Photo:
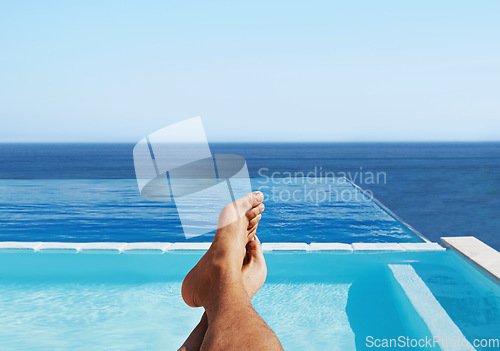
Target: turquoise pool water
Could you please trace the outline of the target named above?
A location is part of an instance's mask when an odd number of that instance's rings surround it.
[[[286,350],[382,350],[423,350],[418,347],[367,348],[367,342],[408,336],[411,341],[439,336],[443,339],[463,336],[471,346],[477,340],[500,338],[500,287],[451,251],[435,252],[336,253],[328,252],[274,252],[265,254],[269,270],[267,282],[253,300],[255,307],[276,333]],[[201,256],[203,252],[181,251],[162,254],[124,253],[32,253],[5,249],[0,254],[0,350],[81,350],[96,349],[119,350],[175,350],[198,322],[203,310],[189,308],[181,301],[180,290],[183,277]],[[425,350],[471,350],[467,346],[460,348],[436,345]],[[492,347],[473,347],[477,350],[496,350]]]

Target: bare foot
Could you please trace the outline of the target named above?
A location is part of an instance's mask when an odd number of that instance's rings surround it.
[[[254,236],[253,240],[247,244],[247,255],[245,259],[245,262],[242,268],[242,276],[244,288],[251,299],[255,295],[265,282],[267,275],[267,266],[264,258],[260,241],[257,236]]]
[[[247,244],[251,241],[255,234],[261,213],[264,209],[262,192],[254,192],[227,205],[221,212],[217,231],[210,247],[206,253],[184,279],[182,287],[182,296],[186,304],[192,307],[205,306],[212,296],[216,295],[215,291],[219,288],[221,284],[231,285],[244,289],[241,271],[246,253]]]

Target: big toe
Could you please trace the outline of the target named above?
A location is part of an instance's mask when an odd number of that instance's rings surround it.
[[[255,261],[259,261],[264,260],[263,252],[261,243],[257,236],[255,235],[253,239],[247,245],[247,251],[248,257],[250,262]]]

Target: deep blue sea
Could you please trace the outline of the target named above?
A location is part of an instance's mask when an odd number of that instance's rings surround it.
[[[362,188],[371,191],[377,199],[431,241],[439,241],[439,237],[473,235],[500,250],[500,143],[342,143],[320,144],[228,144],[211,144],[212,153],[234,153],[246,158],[254,189],[264,186],[270,198],[259,231],[262,241],[349,242],[377,241],[382,242],[419,241],[417,237],[385,212],[369,203],[360,205],[338,200],[317,202],[311,199],[288,199],[289,189],[303,189],[301,177],[327,179],[332,176],[344,176]],[[134,144],[0,144],[0,241],[185,241],[175,206],[171,203],[150,202],[141,198],[135,180],[132,152]],[[207,237],[202,236],[193,240],[206,241]],[[325,188],[320,181],[320,190]]]

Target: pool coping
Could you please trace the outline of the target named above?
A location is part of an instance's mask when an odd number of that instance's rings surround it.
[[[162,253],[176,251],[206,251],[210,246],[211,242],[178,242],[174,243],[164,242],[135,242],[131,243],[123,242],[90,242],[86,243],[70,242],[19,242],[5,241],[0,243],[0,251],[7,251],[20,250],[36,252],[59,252],[70,251],[75,252],[112,251],[116,253],[138,252],[153,253]],[[263,251],[267,252],[276,251],[295,251],[318,252],[324,251],[349,253],[364,252],[402,252],[409,251],[413,252],[418,251],[443,251],[446,249],[437,243],[428,242],[420,243],[355,243],[351,244],[339,243],[315,243],[285,242],[267,242],[262,244]]]
[[[481,270],[486,273],[486,275],[498,283],[500,283],[500,253],[480,240],[473,236],[466,236],[462,237],[442,237],[441,241],[443,245],[457,253],[463,258]]]

